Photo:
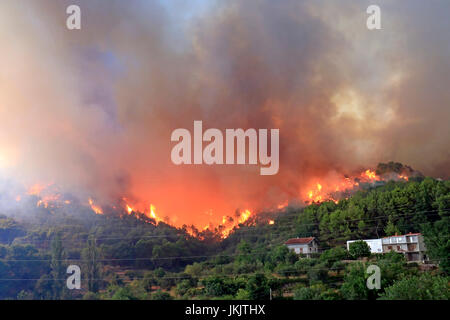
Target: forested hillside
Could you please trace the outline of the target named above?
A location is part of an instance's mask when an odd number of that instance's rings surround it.
[[[161,222],[156,225],[142,216],[131,215],[120,217],[93,214],[87,211],[74,214],[50,212],[44,208],[30,220],[0,216],[0,299],[260,299],[268,299],[272,293],[272,299],[448,299],[449,248],[450,181],[418,177],[406,182],[389,182],[384,185],[366,189],[336,203],[332,201],[310,205],[304,208],[286,208],[283,212],[269,213],[274,220],[272,225],[255,219],[247,221],[222,241],[219,235],[208,231],[192,236],[184,229],[177,229]],[[423,234],[430,259],[427,264],[407,263],[402,254],[371,255],[363,250],[359,253],[346,252],[345,245],[347,240],[368,239],[419,231]],[[300,257],[288,250],[283,242],[292,237],[317,237],[321,252],[311,258]],[[82,273],[82,290],[68,290],[66,286],[66,269],[68,265],[79,265]],[[366,286],[366,267],[371,264],[379,265],[381,272],[382,289],[370,291]]]

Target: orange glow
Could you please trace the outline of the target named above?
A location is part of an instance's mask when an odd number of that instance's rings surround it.
[[[135,210],[127,204],[126,207],[128,213],[130,214]]]
[[[288,201],[285,201],[285,202],[278,205],[277,204],[277,209],[281,210],[282,209],[288,206]]]
[[[370,170],[371,169],[367,169],[363,174],[364,175],[368,178],[373,180],[378,178],[375,172]]]
[[[378,176],[374,170],[366,169],[354,173],[348,176],[336,171],[332,171],[322,175],[318,175],[305,183],[302,183],[299,192],[298,199],[292,198],[293,204],[297,200],[303,201],[307,204],[331,201],[337,203],[341,199],[348,198],[352,192],[378,181],[383,181],[384,175]],[[192,227],[186,227],[187,232],[193,236],[202,237],[202,231],[210,231],[219,235],[223,238],[228,237],[235,228],[242,224],[250,225],[257,222],[254,211],[265,209],[254,207],[251,202],[244,205],[250,209],[239,210],[234,214],[235,209],[227,203],[223,204],[219,201],[217,207],[205,208],[200,201],[198,205],[199,211],[187,213],[197,214],[197,220],[192,223]],[[157,224],[162,221],[177,228],[183,227],[187,222],[177,216],[173,219],[163,218],[157,215],[163,213],[169,215],[173,212],[171,208],[158,203],[158,212],[154,205],[144,199],[137,199],[132,196],[133,192],[129,192],[129,198],[123,197],[118,201],[106,207],[116,209],[121,214],[135,214],[137,219],[142,219],[147,222],[155,223],[143,218],[143,216],[154,220]],[[70,200],[60,199],[60,194],[52,188],[52,184],[45,184],[39,183],[31,186],[27,191],[28,195],[38,196],[36,207],[53,208],[71,204]],[[88,201],[90,207],[95,214],[104,214],[102,207],[95,203],[90,197]],[[281,210],[287,207],[289,203],[287,200],[278,204],[273,204],[268,208]],[[393,175],[389,172],[389,179],[408,180],[408,176],[401,174]],[[275,220],[262,220],[269,225],[275,225]],[[22,201],[24,194],[15,196],[16,201]],[[182,203],[189,202],[191,198],[182,198]],[[177,195],[183,195],[186,190],[178,190]],[[204,196],[215,199],[213,195],[205,194]],[[159,194],[153,195],[152,197],[158,198]]]
[[[303,200],[308,203],[318,203],[326,201],[332,201],[338,204],[338,199],[342,198],[343,193],[351,191],[360,186],[360,182],[365,183],[371,183],[382,180],[373,170],[367,169],[358,175],[351,177],[353,178],[336,176],[323,178],[318,182],[314,182],[311,187],[307,188]]]
[[[43,185],[37,184],[35,184],[29,188],[27,193],[30,195],[34,195],[38,196],[43,191],[45,187]]]
[[[97,214],[103,214],[103,213],[102,209],[98,206],[94,205],[93,201],[90,197],[89,200],[89,204],[92,210]]]
[[[158,224],[159,222],[163,220],[157,216],[156,213],[156,209],[154,205],[152,204],[150,204],[150,210],[149,215],[150,213],[150,218],[154,219]]]

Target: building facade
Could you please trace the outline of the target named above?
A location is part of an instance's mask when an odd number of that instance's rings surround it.
[[[427,260],[425,242],[424,244],[423,236],[419,233],[411,233],[404,235],[396,235],[388,237],[382,238],[383,252],[388,252],[393,251],[398,252],[404,254],[408,261],[423,261]]]
[[[286,241],[285,244],[289,249],[293,251],[297,254],[302,254],[306,255],[307,258],[311,257],[311,254],[320,252],[319,251],[319,249],[318,242],[315,237],[310,237],[306,238],[293,238]]]
[[[426,249],[423,237],[420,233],[411,233],[404,235],[397,235],[386,237],[378,239],[361,240],[366,242],[369,246],[372,253],[386,253],[392,251],[404,254],[408,262],[409,261],[423,261],[428,260],[426,253]],[[347,243],[347,251],[350,247],[350,244],[359,240],[348,240]]]

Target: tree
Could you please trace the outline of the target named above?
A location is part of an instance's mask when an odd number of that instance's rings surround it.
[[[238,290],[236,296],[234,297],[238,300],[251,300],[251,296],[249,292],[246,290],[241,288],[241,289]]]
[[[387,288],[380,298],[382,300],[450,300],[450,292],[448,289],[448,285],[449,277],[436,276],[426,273],[419,276],[413,276],[399,280],[391,286]]]
[[[450,232],[449,234],[450,219],[448,216],[444,216],[441,220],[436,221],[433,223],[429,223],[423,226],[424,232],[424,238],[427,248],[427,250],[431,258],[439,262],[439,266],[447,275],[450,271]]]
[[[87,248],[83,249],[82,256],[85,261],[86,265],[88,285],[88,290],[94,293],[97,293],[99,289],[99,283],[98,279],[100,278],[100,267],[98,261],[98,250],[96,247],[96,241],[94,237],[90,237],[87,242]]]
[[[236,294],[237,289],[235,285],[232,280],[217,276],[210,276],[202,281],[206,295],[211,296],[222,296],[231,294],[232,295]]]
[[[246,290],[249,294],[250,298],[253,300],[265,300],[269,299],[270,293],[270,289],[268,283],[268,281],[264,274],[263,274],[257,273],[259,274],[252,275],[249,279],[246,286]]]
[[[360,240],[361,241],[356,241],[350,244],[349,249],[349,253],[352,257],[356,259],[362,257],[367,257],[371,255],[370,248],[368,244],[364,241]]]
[[[66,275],[66,268],[63,262],[65,258],[65,254],[61,239],[59,235],[56,235],[52,243],[51,273],[53,278],[52,289],[52,298],[56,300],[64,299],[67,293],[65,282],[64,280]]]
[[[321,254],[320,259],[321,261],[326,263],[327,267],[331,267],[335,262],[343,260],[347,258],[348,257],[348,253],[346,249],[342,247],[335,247],[337,248],[332,248],[325,251]]]
[[[386,224],[385,230],[384,230],[387,236],[395,235],[400,233],[399,227],[398,229],[393,222],[389,220],[387,226]]]
[[[169,293],[161,291],[162,290],[157,290],[153,295],[152,293],[151,299],[154,300],[172,300],[173,298]]]
[[[313,285],[315,286],[307,287],[303,287],[299,288],[294,291],[294,300],[320,300],[321,295],[323,290],[323,287],[319,285]]]
[[[366,281],[365,268],[363,263],[357,263],[350,266],[347,270],[344,280],[344,282],[340,289],[342,294],[345,299],[350,300],[364,300],[369,298],[369,291],[366,285]]]

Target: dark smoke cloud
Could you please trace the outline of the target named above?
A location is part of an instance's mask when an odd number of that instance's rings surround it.
[[[83,197],[93,196],[104,204],[123,196],[145,203],[152,203],[175,222],[203,224],[231,213],[236,209],[270,207],[286,200],[302,198],[306,185],[318,177],[348,173],[384,161],[393,160],[406,163],[428,175],[449,177],[450,116],[448,82],[450,78],[450,33],[447,1],[381,1],[383,30],[371,32],[365,28],[367,1],[240,1],[196,2],[197,7],[187,13],[182,1],[13,1],[7,0],[0,3],[0,118],[0,171],[23,182],[51,181]],[[170,133],[177,128],[192,128],[193,120],[203,120],[204,128],[280,128],[280,170],[277,176],[262,177],[256,166],[174,166],[170,160]],[[82,31],[68,31],[65,27],[65,8],[74,2],[82,8]]]

